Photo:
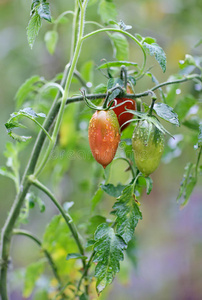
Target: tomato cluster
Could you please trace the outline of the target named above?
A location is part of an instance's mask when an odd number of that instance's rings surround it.
[[[126,122],[133,118],[133,114],[128,112],[127,109],[134,110],[136,109],[135,101],[127,98],[116,98],[114,102],[115,105],[125,102],[122,106],[114,107],[113,109],[96,111],[93,115],[90,121],[88,134],[91,151],[95,160],[105,168],[113,159],[116,153],[120,139],[120,132],[124,130],[128,126],[130,122]],[[146,119],[139,121],[134,130],[132,138],[132,146],[136,165],[139,171],[147,177],[156,170],[160,162],[164,147],[164,135],[153,123]],[[127,85],[127,94],[132,92],[131,88]]]

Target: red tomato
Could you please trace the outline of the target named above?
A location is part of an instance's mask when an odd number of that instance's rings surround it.
[[[120,139],[119,125],[117,117],[113,110],[109,110],[107,111],[96,111],[93,115],[90,121],[89,125],[88,134],[91,151],[95,160],[105,168],[113,159],[116,153]]]
[[[126,111],[125,107],[126,108],[131,110],[135,110],[136,109],[136,105],[135,100],[126,98],[115,98],[116,102],[117,100],[117,105],[123,102],[127,101],[127,102],[120,106],[113,109],[117,116],[119,123],[122,132],[130,123],[128,123],[123,126],[122,125],[127,121],[132,119],[133,118],[133,114],[131,113],[122,113]],[[133,92],[130,86],[128,84],[127,86],[127,93],[133,93]]]

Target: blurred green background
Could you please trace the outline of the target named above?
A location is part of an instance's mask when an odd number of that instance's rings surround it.
[[[144,193],[141,201],[142,205],[143,220],[139,222],[136,231],[137,249],[136,256],[138,260],[136,270],[127,259],[121,266],[121,272],[100,299],[113,300],[131,299],[144,300],[202,300],[202,294],[202,187],[200,179],[187,207],[180,211],[176,203],[176,199],[185,164],[188,160],[195,162],[197,156],[192,146],[184,148],[180,156],[172,160],[170,164],[162,163],[152,176],[154,183],[154,187],[149,197]],[[37,74],[48,79],[53,78],[57,73],[62,72],[69,56],[69,40],[71,33],[71,21],[59,27],[59,40],[54,57],[48,53],[43,42],[45,32],[53,27],[45,21],[32,51],[29,47],[26,38],[26,29],[28,22],[31,1],[23,0],[0,0],[0,142],[0,166],[5,165],[5,159],[3,155],[5,143],[11,139],[7,136],[4,124],[15,109],[14,97],[18,88],[27,78]],[[132,32],[154,37],[167,54],[167,70],[164,75],[159,67],[152,58],[149,64],[154,66],[153,72],[160,82],[166,80],[170,75],[178,72],[178,62],[188,53],[194,55],[201,55],[201,47],[194,47],[201,37],[202,19],[202,0],[135,0],[115,0],[120,19],[133,27]],[[56,179],[51,180],[52,187],[60,201],[74,201],[75,212],[78,225],[80,220],[84,221],[90,210],[90,200],[94,191],[90,190],[87,178],[92,178],[92,174],[100,174],[101,169],[95,164],[92,170],[88,168],[88,159],[77,153],[77,159],[70,157],[66,172],[58,187],[53,186]],[[93,60],[98,66],[102,58],[110,59],[112,55],[110,42],[105,35],[101,35],[83,45],[83,52],[78,64],[79,71],[83,62]],[[12,246],[13,269],[20,269],[38,258],[38,248],[32,242],[22,237],[14,237]],[[13,201],[15,193],[13,183],[8,179],[0,176],[0,228],[2,227]],[[49,203],[45,197],[46,211],[42,216],[37,209],[31,210],[29,223],[25,227],[42,237],[45,225],[57,211]],[[115,162],[112,167],[111,176],[111,182],[125,182],[129,179],[127,174],[122,175],[126,165],[122,163]],[[50,1],[53,18],[57,17],[61,12],[73,8],[73,1]],[[15,275],[10,274],[11,290],[11,299],[17,300],[22,299],[20,295],[21,284],[15,280]],[[135,45],[130,45],[131,59],[141,61],[141,54]],[[110,211],[113,204],[114,198],[105,198],[100,210]],[[87,14],[87,19],[97,20],[96,5],[92,5]],[[25,166],[32,146],[31,142],[27,151],[21,153],[22,166]],[[192,84],[188,83],[181,86],[182,93],[192,93]],[[98,84],[104,78],[98,71],[93,81],[94,85]],[[88,154],[90,150],[85,142],[87,135],[85,125],[82,139]],[[50,168],[44,174],[44,181],[50,181]],[[137,93],[149,88],[139,84],[137,88]],[[180,133],[180,129],[170,127],[170,131],[175,134]],[[75,84],[73,92],[78,93],[78,85]],[[95,177],[94,187],[98,184]],[[54,166],[55,171],[61,172]]]

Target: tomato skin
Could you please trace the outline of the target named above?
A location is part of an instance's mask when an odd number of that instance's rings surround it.
[[[138,169],[146,176],[148,176],[155,171],[159,164],[163,153],[164,147],[164,134],[153,124],[145,120],[139,122],[135,128],[133,133],[132,140],[132,146],[133,148],[135,161]]]
[[[88,131],[89,143],[94,159],[105,168],[113,159],[116,153],[120,139],[119,125],[117,117],[113,110],[109,110],[107,111],[96,111],[93,115],[90,121]]]
[[[132,119],[133,118],[133,114],[131,113],[122,113],[126,111],[126,108],[131,110],[135,110],[136,108],[136,104],[135,100],[127,98],[115,98],[116,102],[113,104],[117,103],[115,104],[117,105],[125,101],[127,101],[126,103],[120,106],[113,109],[117,116],[121,130],[122,131],[126,128],[127,128],[130,123],[128,123],[123,126],[122,125],[127,121]],[[127,93],[133,93],[133,92],[130,86],[128,84],[127,86]]]

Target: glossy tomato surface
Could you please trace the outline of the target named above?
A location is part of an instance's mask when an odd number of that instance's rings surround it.
[[[135,110],[136,108],[136,104],[135,100],[126,98],[115,98],[116,102],[115,103],[113,103],[117,105],[122,103],[124,104],[113,109],[117,116],[121,130],[122,131],[131,123],[128,123],[124,125],[123,124],[128,121],[132,119],[134,114],[126,112],[125,114],[126,109]],[[127,93],[133,93],[133,92],[130,86],[128,84],[127,86]]]
[[[135,127],[132,139],[132,145],[134,153],[135,162],[139,171],[143,173],[146,176],[148,176],[155,171],[159,164],[163,153],[164,147],[164,135],[155,125],[148,122],[148,121],[144,120],[139,122],[137,126]]]
[[[113,159],[116,153],[120,139],[119,125],[117,117],[113,110],[107,111],[96,111],[93,115],[90,121],[88,131],[89,143],[94,159],[105,168]]]

